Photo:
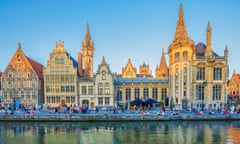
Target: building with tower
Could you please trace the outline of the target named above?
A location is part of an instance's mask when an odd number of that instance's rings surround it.
[[[183,10],[182,5],[180,5],[176,29],[173,41],[168,47],[169,63],[169,76],[170,92],[171,104],[175,107],[181,109],[187,109],[188,107],[192,107],[202,109],[216,108],[223,107],[226,102],[226,96],[227,90],[226,90],[228,75],[228,50],[226,47],[224,52],[224,56],[220,56],[215,53],[212,49],[211,44],[211,28],[209,22],[206,32],[206,46],[202,43],[195,44],[195,43],[188,35],[184,18]]]
[[[82,43],[82,54],[80,51],[78,54],[78,73],[80,77],[78,78],[79,104],[85,107],[91,108],[95,107],[95,97],[94,92],[95,94],[94,83],[93,69],[94,49],[94,43],[92,39],[91,38],[89,27],[89,26],[87,23],[86,30],[86,31],[84,39]]]
[[[94,44],[91,38],[91,37],[88,24],[87,24],[85,37],[82,43],[82,53],[79,53],[79,58],[77,59],[82,60],[81,63],[83,67],[83,74],[80,76],[88,78],[93,78],[93,64],[94,48]]]

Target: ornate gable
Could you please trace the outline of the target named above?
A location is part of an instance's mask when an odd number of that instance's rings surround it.
[[[107,73],[111,73],[111,71],[108,64],[106,62],[104,56],[100,65],[98,65],[98,69],[96,73],[98,74],[102,72],[103,71],[105,71]]]
[[[9,70],[10,71],[19,72],[23,73],[26,78],[27,78],[30,73],[34,72],[36,75],[37,76],[42,78],[43,77],[42,73],[43,67],[44,66],[31,59],[26,56],[25,55],[21,48],[21,46],[19,42],[18,47],[12,58],[9,63],[4,73],[7,74]]]
[[[77,69],[78,65],[77,61],[68,53],[64,47],[64,43],[62,41],[58,41],[57,43],[56,41],[56,46],[53,51],[54,52],[50,53],[50,57],[47,63],[47,66],[45,70],[49,71],[50,72],[71,72],[75,73],[76,69]]]
[[[124,67],[126,68],[122,68],[122,78],[136,78],[136,75],[137,71],[135,67],[133,67],[133,66],[130,59],[128,59],[128,62],[126,66]]]

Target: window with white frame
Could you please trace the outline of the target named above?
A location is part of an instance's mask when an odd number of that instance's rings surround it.
[[[197,80],[205,80],[205,68],[203,67],[197,67],[196,70],[197,74],[196,72],[196,76]]]
[[[152,97],[154,100],[158,100],[158,88],[152,88]]]
[[[144,88],[143,91],[144,98],[145,100],[148,99],[149,95],[148,92],[148,88]]]
[[[98,97],[98,103],[99,105],[103,105],[103,98],[102,97]]]
[[[106,72],[104,71],[102,71],[102,80],[105,80],[106,78]]]
[[[162,100],[165,100],[167,97],[167,88],[162,88],[161,90]]]
[[[104,84],[100,83],[98,85],[98,93],[99,95],[103,95],[103,85]]]
[[[136,99],[140,98],[140,89],[139,88],[135,88],[134,90],[135,98]]]
[[[105,94],[110,94],[110,87],[109,83],[105,83]]]
[[[105,105],[109,105],[110,103],[110,98],[109,97],[105,97]]]
[[[93,95],[93,86],[88,86],[88,95]]]
[[[217,67],[219,68],[214,68],[214,70],[213,74],[214,80],[222,80],[222,68],[221,68]]]
[[[197,85],[196,88],[196,100],[204,100],[204,86],[202,85]]]
[[[126,93],[126,101],[130,101],[131,93],[131,89],[129,88],[127,88],[125,89]]]
[[[217,85],[213,86],[213,92],[212,99],[215,100],[221,100],[221,86],[220,85]]]

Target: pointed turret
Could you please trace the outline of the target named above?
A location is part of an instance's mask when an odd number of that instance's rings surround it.
[[[211,29],[210,22],[208,22],[208,25],[206,31],[206,49],[205,56],[211,56],[212,55],[211,40]]]
[[[225,60],[228,61],[228,48],[226,44],[225,48],[224,53]]]
[[[178,41],[180,39],[188,39],[188,36],[185,24],[183,11],[182,4],[180,4],[179,12],[178,15],[178,19],[175,33],[174,40],[174,41]]]
[[[162,49],[162,54],[160,62],[160,64],[161,65],[157,66],[156,71],[156,76],[155,74],[156,78],[158,78],[163,79],[168,78],[168,69],[165,56],[164,53],[164,49]]]
[[[92,47],[94,47],[93,42],[91,38],[89,27],[88,22],[86,26],[86,30],[85,37],[83,42],[83,46],[91,48]]]
[[[164,68],[168,68],[167,67],[166,59],[164,53],[164,49],[162,49],[162,54],[160,63],[159,67],[160,69]]]
[[[101,65],[106,65],[105,57],[103,56],[102,60]]]
[[[91,41],[90,31],[89,30],[89,26],[87,22],[86,28],[85,39],[90,39]]]
[[[192,51],[194,48],[194,41],[190,38],[188,36],[187,29],[185,23],[184,17],[182,4],[180,4],[178,16],[177,25],[176,24],[176,29],[173,41],[172,42],[169,46],[168,49],[168,53],[174,49],[177,48],[184,46],[188,46],[192,47]]]

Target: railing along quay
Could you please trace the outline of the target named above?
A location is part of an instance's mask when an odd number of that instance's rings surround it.
[[[169,113],[163,115],[151,114],[153,113],[143,115],[138,113],[120,113],[116,114],[112,113],[85,113],[87,114],[71,113],[67,114],[63,113],[43,113],[39,112],[41,113],[28,114],[22,113],[15,113],[11,115],[9,114],[0,113],[0,121],[37,121],[41,122],[46,121],[85,121],[83,122],[90,121],[204,121],[211,120],[209,121],[226,120],[240,120],[240,114],[228,114],[228,115],[217,113],[219,114],[214,114],[210,115],[206,113],[207,114],[198,115],[191,113],[180,113],[177,115],[173,115]]]

